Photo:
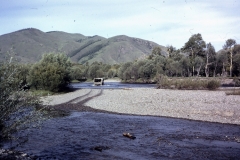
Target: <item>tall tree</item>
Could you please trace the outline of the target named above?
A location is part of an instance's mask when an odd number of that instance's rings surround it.
[[[205,73],[206,77],[209,77],[209,65],[211,65],[213,63],[214,59],[214,58],[216,55],[215,49],[214,46],[213,47],[211,43],[208,43],[206,48],[205,55],[206,60],[205,69]]]
[[[227,76],[227,70],[228,58],[225,50],[221,50],[219,54],[218,54],[216,58],[217,64],[220,68],[222,68],[220,73],[222,74],[220,75],[224,77]]]
[[[197,56],[194,61],[195,62],[194,65],[196,69],[197,73],[197,78],[200,74],[200,72],[203,65],[204,61],[201,57]]]
[[[192,35],[182,48],[182,51],[188,53],[189,59],[190,57],[190,61],[192,68],[192,75],[194,76],[195,69],[195,65],[194,67],[196,57],[199,56],[203,57],[204,55],[204,48],[206,48],[206,44],[202,37],[200,33]]]
[[[230,77],[232,77],[232,71],[233,65],[232,67],[233,61],[233,50],[234,46],[236,43],[237,42],[233,39],[228,39],[227,41],[226,39],[225,45],[224,43],[223,49],[225,49],[229,55],[230,64],[229,62],[230,67],[229,65],[230,69],[229,67],[230,73]]]

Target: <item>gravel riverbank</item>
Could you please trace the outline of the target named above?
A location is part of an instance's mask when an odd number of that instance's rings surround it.
[[[102,90],[101,94],[99,94],[101,90],[95,89],[92,90],[88,89],[84,89],[78,90],[74,92],[62,95],[44,97],[44,104],[55,105],[62,104],[71,100],[72,105],[82,101],[82,104],[69,109],[79,110],[77,108],[84,106],[88,106],[94,109],[118,113],[126,114],[143,115],[160,116],[180,118],[213,122],[225,123],[234,124],[240,124],[240,96],[227,96],[224,91],[217,91],[195,90],[170,90],[162,89],[141,88],[133,89],[111,89]]]
[[[226,96],[225,91],[213,91],[169,90],[146,88],[128,88],[124,89],[81,89],[67,94],[44,97],[42,99],[45,105],[54,108],[73,112],[68,116],[49,119],[42,124],[41,130],[34,128],[19,133],[19,137],[29,135],[27,142],[17,147],[16,151],[0,149],[0,159],[8,159],[12,158],[27,159],[126,159],[212,159],[239,159],[240,156],[239,151],[240,134],[239,130],[240,120],[240,96]],[[135,139],[125,138],[124,133],[129,133],[134,135]],[[15,145],[12,141],[10,146]],[[220,122],[218,123],[207,123],[209,122]],[[119,114],[128,114],[126,115],[117,115]],[[190,121],[192,120],[201,120],[199,121]]]

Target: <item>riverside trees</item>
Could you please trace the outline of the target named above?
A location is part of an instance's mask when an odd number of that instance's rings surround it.
[[[118,73],[118,77],[126,81],[153,81],[160,74],[172,77],[178,76],[185,77],[197,76],[210,77],[210,76],[215,77],[216,75],[227,76],[229,72],[230,77],[240,75],[240,47],[236,44],[235,40],[231,39],[227,40],[223,50],[216,53],[214,46],[210,43],[206,43],[203,39],[200,33],[191,36],[182,48],[177,50],[173,46],[169,45],[164,49],[159,47],[154,48],[152,52],[147,59],[138,60],[134,62],[123,64],[120,68]]]
[[[194,76],[195,70],[196,66],[197,67],[197,71],[199,76],[199,72],[201,69],[202,65],[201,58],[199,57],[203,57],[204,53],[204,48],[206,47],[206,43],[205,42],[202,38],[201,34],[198,33],[193,35],[189,38],[188,42],[186,42],[182,49],[183,51],[183,52],[187,53],[190,60],[191,65],[192,69],[192,76]]]
[[[59,54],[51,53],[49,54],[44,54],[41,60],[37,63],[32,66],[28,79],[29,82],[31,86],[35,87],[37,89],[43,89],[53,91],[57,91],[61,90],[68,85],[71,81],[70,73],[71,65],[72,65],[70,61],[66,55],[62,54]]]
[[[230,55],[228,56],[229,58],[229,65],[230,77],[232,77],[232,73],[233,63],[233,48],[236,43],[237,42],[233,39],[228,39],[224,45],[223,48],[228,52],[226,53]]]

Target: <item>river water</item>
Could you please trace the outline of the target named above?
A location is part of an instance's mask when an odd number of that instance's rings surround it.
[[[204,122],[181,119],[162,117],[144,116],[122,115],[105,113],[89,112],[80,112],[72,111],[69,116],[53,118],[43,122],[41,128],[32,128],[18,133],[15,135],[21,138],[17,141],[13,141],[4,143],[4,148],[10,148],[14,146],[16,150],[24,152],[36,159],[59,159],[63,160],[98,159],[136,159],[140,160],[145,159],[218,159],[240,159],[240,126],[236,125]],[[146,85],[136,84],[124,84],[115,82],[113,83],[110,82],[103,86],[94,86],[90,83],[72,84],[73,88],[82,88],[86,87],[107,89],[115,87],[114,89],[121,88],[146,87]],[[130,139],[124,136],[123,133],[132,133],[137,139]],[[147,87],[154,87],[156,85],[147,85]],[[24,141],[24,143],[17,145],[20,141]]]
[[[62,159],[66,160],[75,159],[163,159],[236,159],[240,157],[240,127],[236,125],[221,124],[215,123],[192,121],[181,119],[159,117],[141,116],[119,115],[102,113],[86,112],[73,112],[70,116],[59,118],[50,119],[43,124],[41,129],[32,129],[19,133],[20,137],[29,134],[27,141],[15,149],[25,152],[39,159]],[[123,136],[123,132],[135,134],[136,139],[130,139]],[[14,142],[11,144],[5,144],[5,146],[15,145]]]
[[[85,88],[90,89],[88,88],[93,89],[115,89],[132,88],[156,88],[157,86],[157,84],[143,84],[139,83],[133,84],[129,83],[115,82],[105,82],[104,85],[99,86],[95,86],[92,82],[86,82],[82,83],[72,83],[70,86],[77,89],[87,89]]]

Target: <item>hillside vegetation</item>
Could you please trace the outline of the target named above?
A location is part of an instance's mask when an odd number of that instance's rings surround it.
[[[43,54],[51,52],[56,53],[60,52],[66,54],[73,62],[78,63],[78,62],[83,64],[86,62],[92,63],[96,61],[109,64],[116,64],[134,61],[134,60],[148,56],[152,51],[153,48],[157,46],[161,47],[163,51],[166,51],[166,48],[155,43],[137,38],[134,38],[122,35],[113,37],[107,39],[103,37],[97,36],[85,36],[81,34],[72,34],[58,31],[46,32],[46,33],[34,28],[30,28],[21,30],[11,33],[0,36],[0,60],[4,60],[6,56],[11,56],[15,58],[18,62],[23,63],[34,63],[40,60]]]

